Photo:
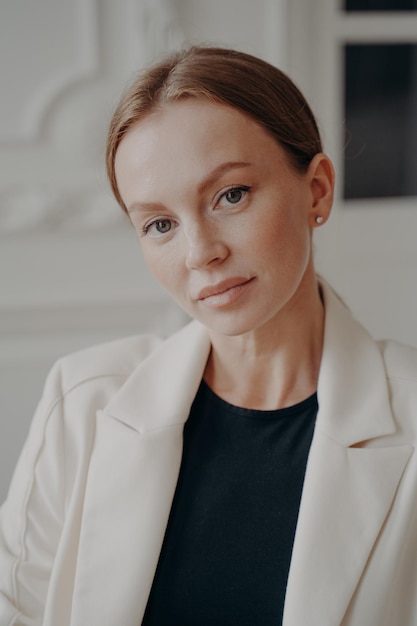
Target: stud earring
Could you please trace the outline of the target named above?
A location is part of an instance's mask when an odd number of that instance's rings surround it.
[[[319,215],[320,216],[316,216],[315,219],[316,224],[320,225],[322,224],[324,220],[323,216]]]

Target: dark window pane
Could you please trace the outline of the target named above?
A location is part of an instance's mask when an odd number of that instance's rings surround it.
[[[344,198],[349,198],[391,197],[417,195],[417,44],[351,45],[345,46],[345,114],[346,136],[344,168]]]
[[[417,9],[417,0],[345,0],[344,7],[346,11],[411,11]]]

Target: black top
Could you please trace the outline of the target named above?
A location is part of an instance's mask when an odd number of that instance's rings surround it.
[[[184,447],[181,468],[164,541],[142,626],[256,626],[281,625],[287,580],[306,464],[313,433],[318,406],[316,394],[292,407],[271,411],[250,410],[233,406],[217,396],[202,381],[184,428]]]

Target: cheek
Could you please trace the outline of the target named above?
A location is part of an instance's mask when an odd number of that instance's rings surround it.
[[[309,227],[307,222],[297,210],[294,211],[280,212],[272,219],[266,221],[259,230],[253,249],[264,264],[272,265],[275,267],[279,266],[280,270],[285,273],[304,268],[310,256],[311,250],[311,236]]]
[[[178,259],[173,250],[169,249],[165,246],[161,246],[150,244],[149,246],[146,242],[141,244],[142,256],[150,272],[157,282],[171,293],[180,278],[180,273],[178,263]]]

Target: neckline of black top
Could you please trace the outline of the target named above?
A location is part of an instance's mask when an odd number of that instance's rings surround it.
[[[283,419],[300,413],[309,408],[313,409],[314,406],[317,411],[318,406],[317,391],[303,400],[291,406],[278,409],[269,410],[251,409],[237,406],[228,402],[216,394],[203,379],[201,382],[197,395],[210,399],[210,402],[219,407],[222,411],[248,419]]]

